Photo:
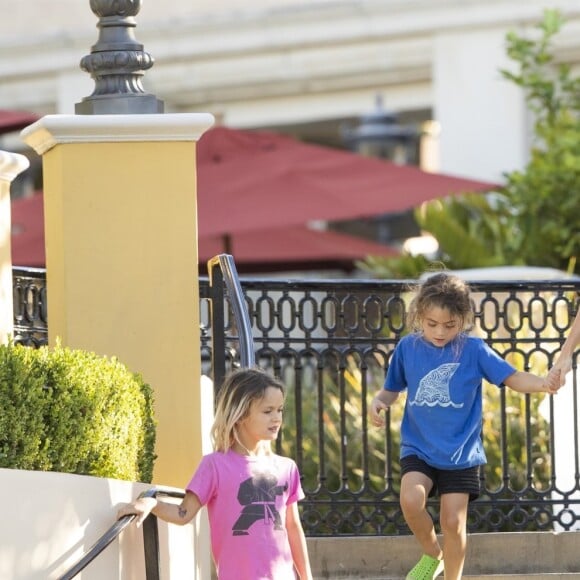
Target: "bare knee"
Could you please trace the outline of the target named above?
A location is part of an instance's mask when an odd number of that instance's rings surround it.
[[[409,472],[403,475],[401,483],[400,503],[405,519],[408,521],[424,515],[428,495],[432,487],[433,483],[425,474],[418,472]]]
[[[400,496],[400,503],[402,511],[406,518],[412,518],[423,512],[425,508],[425,494],[420,492],[419,490],[414,489],[408,491]]]
[[[466,532],[468,498],[468,494],[444,494],[441,499],[440,522],[441,530],[445,536],[464,536]]]
[[[443,513],[443,511],[440,515],[440,525],[442,533],[446,536],[453,535],[462,535],[465,531],[465,524],[464,520],[461,515],[455,512]]]

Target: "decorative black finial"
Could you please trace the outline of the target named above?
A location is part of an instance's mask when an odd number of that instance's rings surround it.
[[[98,27],[99,35],[98,41],[91,49],[91,53],[81,59],[80,68],[91,75],[95,82],[95,88],[92,94],[75,105],[75,113],[80,114],[142,114],[163,112],[163,103],[154,96],[145,92],[141,82],[144,72],[153,66],[154,60],[152,56],[143,50],[143,45],[137,42],[134,36],[135,18],[141,7],[141,0],[90,0],[90,7],[94,14],[99,17]]]

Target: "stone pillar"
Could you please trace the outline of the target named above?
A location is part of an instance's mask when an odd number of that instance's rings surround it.
[[[197,252],[196,141],[214,120],[210,114],[146,114],[136,115],[48,115],[22,131],[23,140],[43,157],[49,345],[59,340],[63,345],[117,357],[133,371],[141,374],[154,390],[156,415],[158,423],[154,483],[184,488],[202,455],[201,371]]]
[[[0,150],[0,305],[0,342],[4,344],[13,336],[13,322],[14,318],[13,305],[13,284],[11,250],[11,209],[10,186],[13,180],[29,166],[29,161],[25,156]]]
[[[434,116],[442,128],[440,138],[440,171],[456,175],[498,183],[503,183],[505,172],[523,168],[528,160],[529,150],[530,119],[522,90],[502,77],[499,69],[512,67],[505,50],[505,29],[501,28],[494,30],[487,28],[480,31],[470,29],[445,32],[435,38],[433,56],[434,63],[433,76]]]

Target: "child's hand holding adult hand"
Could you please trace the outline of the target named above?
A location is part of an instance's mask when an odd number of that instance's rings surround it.
[[[547,391],[551,394],[556,394],[560,388],[561,388],[565,381],[562,381],[561,376],[561,372],[559,368],[552,368],[546,377],[544,385]]]

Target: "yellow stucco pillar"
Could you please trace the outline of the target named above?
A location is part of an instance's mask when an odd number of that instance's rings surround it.
[[[29,166],[29,161],[25,156],[0,150],[0,306],[0,342],[6,344],[13,335],[13,322],[14,318],[13,305],[13,297],[11,247],[11,208],[10,187],[13,180]]]
[[[202,416],[200,390],[200,340],[197,247],[196,176],[196,141],[214,121],[210,114],[146,114],[142,115],[48,115],[21,132],[23,140],[43,156],[45,229],[49,342],[116,357],[133,371],[141,374],[154,390],[156,416],[158,423],[154,483],[184,487],[202,455]]]

